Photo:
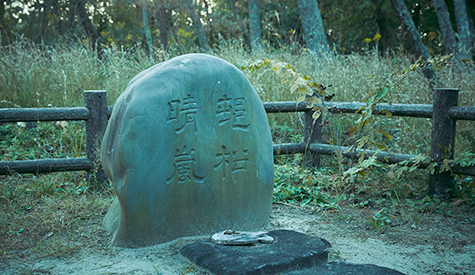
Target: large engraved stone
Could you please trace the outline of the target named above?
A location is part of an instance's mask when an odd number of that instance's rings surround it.
[[[179,237],[215,233],[229,228],[237,230],[255,230],[268,224],[273,188],[273,147],[266,114],[261,101],[245,75],[229,63],[219,58],[203,54],[190,54],[174,58],[143,71],[132,80],[116,102],[101,146],[101,157],[104,170],[113,183],[117,197],[104,220],[104,225],[113,235],[113,245],[134,247],[166,242]]]

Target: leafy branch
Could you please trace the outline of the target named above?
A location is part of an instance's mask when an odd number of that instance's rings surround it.
[[[309,108],[314,111],[313,118],[316,121],[322,114],[324,115],[328,114],[328,109],[324,107],[323,94],[326,87],[313,81],[310,77],[299,72],[288,63],[283,62],[279,60],[261,59],[263,60],[256,61],[246,66],[241,66],[241,70],[247,70],[251,72],[254,72],[262,68],[266,68],[270,69],[277,74],[277,76],[281,79],[281,83],[288,85],[291,93],[296,93],[300,95],[297,100],[298,103],[303,102],[307,103]]]

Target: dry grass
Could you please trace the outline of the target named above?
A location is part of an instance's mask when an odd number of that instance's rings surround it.
[[[0,226],[1,262],[20,261],[25,258],[51,256],[65,256],[73,253],[83,245],[93,245],[98,238],[105,233],[100,228],[89,228],[88,224],[95,223],[97,227],[97,220],[101,220],[107,211],[112,199],[112,193],[107,191],[97,192],[87,191],[79,189],[77,182],[84,181],[84,173],[80,172],[73,173],[58,173],[53,175],[27,176],[18,175],[9,177],[2,176],[0,182],[2,193],[0,197]],[[100,235],[91,234],[97,231]],[[106,239],[101,241],[107,243]]]

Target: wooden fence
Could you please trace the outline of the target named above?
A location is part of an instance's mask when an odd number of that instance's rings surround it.
[[[85,170],[99,182],[104,182],[107,178],[98,163],[97,146],[104,134],[113,107],[107,107],[107,91],[85,91],[85,107],[63,108],[0,109],[0,123],[9,122],[25,122],[71,120],[86,120],[86,142],[87,158],[48,159],[21,161],[6,161],[0,162],[0,175],[5,175],[13,173],[44,173],[64,171],[78,171]],[[458,98],[458,89],[436,89],[434,93],[434,105],[424,104],[378,104],[373,113],[377,115],[385,115],[388,111],[394,116],[432,118],[431,158],[438,163],[442,163],[442,157],[446,155],[444,148],[454,148],[456,120],[475,120],[475,106],[457,106]],[[274,155],[303,153],[305,162],[318,167],[320,160],[319,155],[331,155],[339,151],[346,157],[354,157],[364,151],[366,157],[376,156],[378,161],[390,164],[412,159],[416,155],[404,154],[392,154],[361,149],[351,151],[349,147],[338,147],[321,143],[321,129],[320,124],[321,118],[315,122],[312,117],[313,112],[308,109],[305,103],[289,102],[267,102],[263,104],[267,113],[300,112],[305,112],[304,127],[304,137],[302,143],[274,144]],[[429,178],[429,187],[432,195],[436,197],[443,195],[445,190],[449,185],[452,178],[451,173],[446,171],[439,173],[436,167],[436,173]],[[355,113],[363,107],[365,103],[331,102],[326,102],[325,106],[333,113]],[[456,174],[475,175],[475,166],[465,167],[454,165],[451,171]],[[419,168],[426,168],[429,164],[421,164]],[[449,158],[453,158],[453,149]]]

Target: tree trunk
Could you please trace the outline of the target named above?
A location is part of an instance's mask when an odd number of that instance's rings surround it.
[[[11,1],[8,1],[9,5],[8,14],[9,12],[10,25],[14,33],[16,39],[18,37],[18,33],[16,28],[16,24],[14,22],[14,18],[12,14],[12,4],[13,0],[9,0]]]
[[[387,19],[384,15],[381,7],[384,3],[380,1],[372,0],[371,3],[373,4],[374,14],[377,26],[377,30],[381,37],[380,41],[382,48],[382,52],[389,51],[392,47],[392,42],[396,40],[396,30],[389,24]]]
[[[3,44],[2,33],[5,32],[3,33],[7,34],[7,27],[5,19],[6,17],[6,2],[4,1],[3,0],[1,4],[0,2],[0,26],[1,24],[2,28],[0,28],[0,46],[4,45]]]
[[[236,1],[234,0],[229,0],[231,6],[237,23],[239,27],[243,38],[246,42],[248,44],[250,44],[250,40],[248,30],[242,19],[241,14],[239,9],[236,5]]]
[[[471,16],[470,9],[467,1],[465,1],[466,5],[467,16],[468,18],[469,29],[471,37],[471,45],[475,47],[475,28],[473,19]]]
[[[52,24],[57,26],[57,31],[60,36],[64,36],[65,32],[66,32],[65,27],[64,20],[63,18],[67,17],[61,11],[65,12],[63,11],[66,9],[61,9],[61,5],[62,6],[58,1],[52,1],[51,8],[53,14],[55,14],[55,15],[53,20],[54,24]]]
[[[147,6],[145,2],[142,6],[142,13],[143,17],[144,31],[147,42],[147,46],[149,54],[149,57],[151,61],[154,59],[153,56],[153,48],[151,35],[148,23],[148,19]]]
[[[288,29],[286,27],[286,22],[285,17],[284,15],[285,11],[281,2],[279,2],[278,5],[279,12],[280,16],[279,28],[279,33],[283,36],[285,43],[282,44],[290,45],[291,44],[290,39],[290,37]]]
[[[208,42],[206,33],[205,32],[203,26],[201,22],[201,19],[197,11],[197,7],[195,5],[191,0],[187,0],[187,2],[189,14],[193,22],[194,27],[199,39],[200,47],[206,52],[211,51],[211,49]]]
[[[68,20],[68,27],[67,25],[68,31],[74,28],[75,22],[75,17],[77,10],[77,3],[73,3],[76,1],[72,1],[69,3]]]
[[[168,51],[168,46],[167,27],[167,15],[165,7],[159,7],[157,13],[158,22],[159,28],[159,34],[160,42],[163,46],[164,51]]]
[[[6,10],[5,6],[6,2],[2,2],[0,5],[0,25],[3,26],[0,30],[0,46],[4,45],[3,44],[2,32],[5,32],[6,30],[6,25],[4,20],[5,18]]]
[[[38,39],[39,38],[41,42],[42,44],[43,42],[43,35],[45,27],[44,21],[45,15],[46,5],[41,3],[38,3],[39,12],[40,22],[40,29],[38,34],[33,40],[35,43]]]
[[[207,35],[209,42],[208,40],[208,44],[214,44],[213,29],[211,17],[209,11],[209,5],[207,1],[208,0],[201,0],[203,3],[206,15],[207,21],[207,28],[209,31]]]
[[[261,24],[260,11],[258,3],[258,0],[249,0],[249,5],[248,3],[249,11],[249,18],[251,46],[252,51],[257,51],[261,49],[262,49],[262,45]]]
[[[429,54],[425,46],[422,41],[419,33],[415,26],[409,13],[403,1],[404,0],[391,0],[392,6],[397,16],[400,21],[402,28],[409,40],[411,46],[417,58],[421,58],[423,62],[429,60]],[[433,89],[441,86],[439,82],[438,78],[433,68],[429,66],[424,66],[422,69],[424,75],[427,79],[430,87],[433,91]]]
[[[99,36],[92,23],[86,10],[85,5],[86,0],[74,0],[81,23],[87,35],[90,39],[91,41],[92,49],[97,52],[99,60],[102,57],[101,48],[100,44],[98,42]]]
[[[471,37],[469,25],[468,12],[466,6],[465,0],[454,0],[454,7],[458,33],[459,41],[459,46],[458,48],[460,57],[464,59],[470,59],[471,57],[470,48],[471,50]]]
[[[321,54],[329,51],[329,46],[327,38],[325,32],[317,0],[298,0],[297,2],[301,19],[307,49],[313,53],[317,55],[321,55]]]
[[[456,45],[455,37],[451,22],[450,21],[450,16],[448,11],[447,6],[444,0],[433,0],[435,10],[444,41],[446,52],[448,55],[454,52]]]

